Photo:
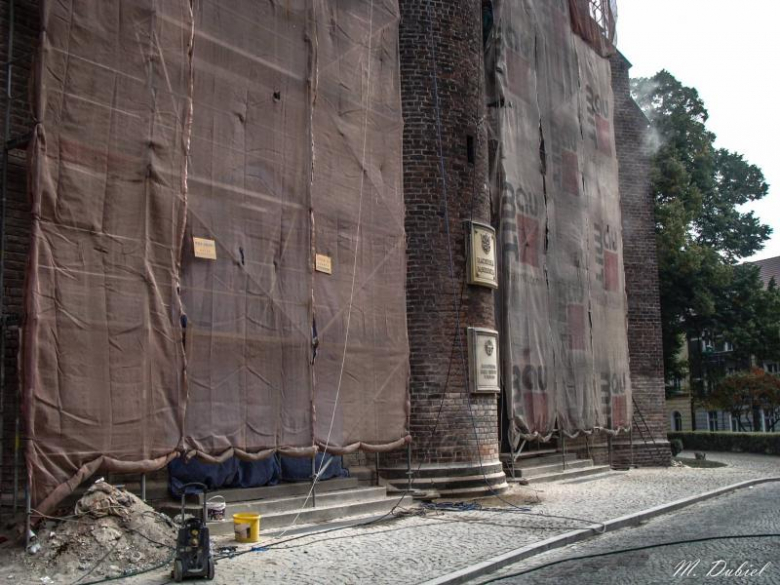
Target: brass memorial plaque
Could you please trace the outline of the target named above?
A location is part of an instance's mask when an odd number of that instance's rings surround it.
[[[197,237],[193,237],[194,254],[196,258],[212,260],[216,260],[216,248],[214,240],[206,239]]]
[[[493,330],[480,328],[468,328],[468,343],[471,387],[472,392],[482,393],[487,392],[493,393],[500,392],[498,332]]]
[[[469,284],[484,286],[494,289],[498,288],[498,281],[495,231],[491,226],[477,222],[468,222],[470,230],[467,240],[468,246],[467,254],[469,265]]]
[[[332,261],[331,257],[326,255],[320,254],[315,254],[315,270],[322,273],[330,275],[332,274]]]

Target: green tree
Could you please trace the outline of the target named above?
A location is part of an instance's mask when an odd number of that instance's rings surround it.
[[[780,378],[770,374],[759,368],[754,369],[728,376],[718,383],[714,391],[706,399],[704,403],[709,408],[722,410],[730,413],[732,417],[738,420],[739,430],[744,431],[759,430],[760,422],[756,417],[760,409],[769,414],[770,428],[766,431],[774,431],[780,416]],[[753,416],[753,429],[745,429],[743,422],[743,415]]]
[[[696,89],[684,86],[666,70],[652,77],[632,80],[634,97],[652,124],[658,139],[651,180],[655,203],[665,369],[669,378],[683,377],[687,366],[678,359],[683,343],[692,338],[717,337],[731,341],[741,357],[753,355],[776,356],[780,342],[780,313],[769,314],[765,306],[780,307],[780,296],[776,288],[764,292],[756,267],[737,264],[761,249],[771,234],[771,228],[761,223],[754,213],[741,210],[740,205],[766,197],[769,188],[760,169],[746,161],[742,155],[714,147],[715,135],[706,128],[708,113]]]

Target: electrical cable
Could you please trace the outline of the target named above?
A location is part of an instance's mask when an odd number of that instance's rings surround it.
[[[374,518],[368,521],[350,525],[337,527],[316,533],[320,535],[331,533],[351,528],[359,528],[382,522],[392,516],[395,517],[395,512],[399,507],[404,498],[409,495],[404,492],[393,507],[386,513],[378,518]],[[423,464],[430,456],[430,450],[433,438],[436,434],[443,409],[445,397],[444,393],[442,393],[436,418],[432,429],[426,442],[426,447],[424,455],[421,459],[417,467],[416,474],[418,474]],[[313,536],[310,534],[302,534],[284,540],[266,545],[263,548],[267,549],[276,548],[284,544],[304,538]],[[257,552],[256,547],[247,550],[215,557],[215,561],[242,556],[251,552]],[[317,538],[312,541],[299,546],[306,546],[334,539],[332,538]],[[449,360],[449,364],[445,380],[445,387],[449,383],[452,367],[452,360]],[[462,302],[463,294],[465,290],[465,280],[461,287],[461,293],[459,299],[459,307]],[[278,550],[283,550],[294,547],[283,547]]]
[[[344,345],[331,418],[319,468],[314,474],[311,487],[303,503],[290,524],[281,534],[286,534],[296,523],[312,495],[321,475],[325,461],[324,455],[328,451],[341,391],[350,331],[350,327],[354,298],[359,252],[365,176],[365,164],[368,136],[368,116],[369,108],[367,103],[364,109],[363,132],[363,140],[361,158],[361,173],[360,177],[358,211],[355,233],[355,249],[350,294],[346,320]],[[374,0],[370,0],[369,9],[368,43],[367,48],[367,89],[365,94],[369,99],[371,88],[371,57],[373,37],[373,18]]]
[[[175,550],[176,547],[171,545],[160,542],[146,535],[137,529],[131,528],[126,526],[125,529],[132,533],[136,534],[149,542],[158,546],[172,550]]]
[[[85,583],[80,583],[107,559],[116,548],[124,535],[121,535],[110,549],[90,568],[75,581],[71,584],[91,585],[95,583],[101,583],[120,578],[125,578],[146,573],[160,568],[169,564],[173,558],[173,554],[164,562],[140,571],[111,578]],[[34,509],[30,510],[36,513],[39,517],[54,521],[66,523],[78,523],[87,518],[92,516],[90,512],[83,513],[58,517],[43,514]],[[161,547],[176,551],[175,547],[155,540],[136,529],[127,526],[123,526],[124,529],[141,537],[149,542]],[[175,523],[169,518],[163,514],[154,510],[147,510],[140,515],[151,515],[163,521],[170,526],[175,526]],[[101,508],[101,512],[114,509],[129,510],[129,507],[120,504]],[[116,516],[123,525],[127,521],[120,516]]]
[[[454,266],[447,188],[447,180],[442,149],[442,139],[440,105],[438,89],[438,70],[436,58],[435,42],[432,37],[431,25],[432,21],[430,2],[426,2],[430,37],[431,38],[434,67],[432,75],[436,116],[436,132],[439,163],[444,199],[444,216],[448,245],[448,251],[451,281],[455,281]],[[465,290],[465,277],[461,283],[456,303],[456,324],[452,350],[459,349],[462,367],[466,367],[460,324],[460,310]],[[528,507],[519,507],[501,497],[493,488],[487,479],[479,450],[479,440],[470,397],[467,391],[468,406],[477,442],[480,469],[486,485],[493,495],[513,508],[512,512],[527,512]],[[311,534],[303,534],[263,546],[253,547],[247,550],[215,557],[215,561],[237,557],[253,552],[265,551],[293,541],[312,536]],[[333,528],[319,533],[326,534],[350,528],[358,528],[378,523],[394,515],[407,493],[403,494],[389,512],[377,518],[361,523]],[[432,439],[438,427],[444,404],[444,392],[442,394],[435,423],[427,442],[426,451],[416,470],[418,475],[425,460],[429,458]],[[346,339],[335,402],[324,451],[326,453],[330,441],[343,374],[347,344]],[[326,458],[323,458],[315,475],[310,489],[302,508],[298,512],[292,522],[281,535],[284,535],[294,525],[312,494],[319,479]],[[483,508],[477,504],[451,503],[452,508],[446,511],[457,511],[479,510],[499,512],[508,512],[509,510],[497,508]],[[356,272],[356,265],[353,269],[353,277],[347,321],[349,323],[353,300]],[[538,516],[571,519],[584,522],[590,521],[546,514],[530,514]],[[449,381],[453,360],[449,359],[445,388]],[[300,546],[307,546],[330,539],[319,538]],[[157,566],[135,574],[140,574],[165,566],[165,562]],[[360,220],[358,221],[358,233],[356,237],[356,252],[359,245]],[[471,203],[471,217],[473,220],[474,202],[474,192],[472,192]],[[349,328],[347,324],[346,336],[349,336]],[[369,34],[369,51],[372,38]],[[362,186],[361,188],[361,208],[362,206]],[[94,582],[100,583],[110,579]],[[280,550],[294,547],[284,547]],[[445,512],[444,508],[437,508]]]
[[[114,552],[117,548],[122,539],[123,534],[120,536],[113,545],[93,566],[77,579],[71,583],[75,585],[79,583],[90,574],[107,559],[110,554]]]
[[[430,458],[430,452],[431,444],[437,430],[445,402],[445,393],[443,392],[440,400],[435,422],[426,442],[426,447],[424,455],[420,460],[415,475],[418,475],[425,461]],[[439,163],[445,194],[446,192],[446,175],[443,163],[443,157],[441,151],[441,132],[439,127],[438,131]],[[365,524],[366,525],[379,522],[392,515],[399,506],[407,494],[402,494],[398,501],[388,513],[381,517],[373,520]],[[463,295],[465,291],[465,277],[461,280],[460,289],[456,305],[456,316],[459,316],[463,301]],[[458,323],[456,327],[452,346],[454,351],[456,338],[460,342],[460,332],[459,317],[458,318]],[[335,404],[326,443],[326,452],[329,442],[336,411]],[[436,109],[439,110],[438,97],[438,91],[436,75],[433,76],[434,90],[436,98]],[[319,478],[319,469],[318,471],[303,506],[305,506]],[[448,368],[444,388],[448,385],[452,369],[452,358],[448,362]],[[339,378],[338,388],[340,388],[344,365],[346,350],[346,341]],[[471,215],[473,219],[474,196],[474,192],[476,188],[475,181],[472,181],[473,185],[471,201]],[[355,255],[355,266],[353,270],[352,293],[354,293],[354,288],[356,272],[357,252]],[[445,203],[446,225],[449,243],[449,217]],[[291,524],[282,534],[282,536],[294,525],[303,508],[302,507]],[[452,253],[451,246],[449,246],[450,264],[452,267]],[[348,337],[349,331],[349,312],[348,317],[346,334]],[[363,179],[361,175],[361,206],[362,204],[362,183]],[[364,135],[364,150],[363,155],[365,158],[365,132]],[[373,0],[372,0],[370,8],[373,15]],[[320,471],[324,462],[324,457],[320,464]],[[359,239],[356,237],[356,253],[358,243]],[[352,299],[350,299],[350,312],[352,307]],[[337,391],[336,402],[338,401],[338,389]],[[369,70],[369,84],[370,82],[370,68]],[[358,231],[360,222],[358,220]]]
[[[664,547],[691,544],[719,540],[744,539],[767,538],[780,538],[780,533],[761,533],[763,534],[741,535],[733,535],[706,537],[680,540],[641,546],[604,552],[565,558],[543,564],[532,568],[506,575],[496,577],[486,581],[482,581],[481,585],[498,582],[504,580],[524,575],[564,563],[585,560],[652,549]]]
[[[436,116],[436,129],[437,149],[442,185],[445,231],[447,237],[450,280],[456,281],[454,266],[448,197],[447,178],[443,154],[441,120],[441,109],[438,88],[438,69],[435,42],[433,38],[431,6],[429,0],[426,4],[428,26],[433,64],[432,76],[434,105]],[[520,507],[501,497],[489,482],[485,473],[479,446],[479,438],[472,406],[470,393],[466,392],[468,408],[475,435],[480,470],[485,484],[492,495],[512,508],[511,512],[551,518],[557,518],[602,525],[606,529],[603,523],[571,517],[531,513],[527,507]],[[332,432],[343,374],[349,331],[349,321],[352,308],[356,273],[357,252],[356,254],[348,312],[345,344],[334,406],[324,451],[327,452]],[[465,373],[467,367],[460,328],[460,311],[465,290],[465,274],[457,292],[455,313],[456,323],[452,348],[459,350],[461,365]],[[235,558],[253,552],[262,552],[296,540],[312,536],[311,534],[303,534],[280,541],[261,546],[256,546],[246,550],[214,557],[214,561]],[[337,527],[317,533],[326,534],[350,528],[357,528],[379,523],[392,516],[396,516],[395,512],[408,494],[404,493],[390,511],[381,516],[362,523]],[[444,404],[445,394],[443,391],[434,426],[428,438],[425,454],[420,460],[415,475],[418,475],[423,464],[430,456],[431,443],[438,427]],[[451,509],[447,510],[436,505],[442,511],[473,511],[510,512],[510,510],[498,508],[482,508],[479,504],[450,503]],[[282,532],[282,536],[294,526],[312,494],[318,481],[325,461],[323,456],[303,505],[289,526]],[[476,182],[473,181],[470,205],[470,216],[473,221]],[[451,375],[453,359],[449,359],[445,385],[446,389]],[[301,546],[306,546],[332,539],[318,538]],[[356,240],[356,253],[359,243],[360,219],[358,222]],[[361,177],[361,201],[358,214],[362,208],[362,175]],[[372,37],[369,33],[369,51]],[[364,134],[364,156],[366,146]],[[373,11],[373,0],[370,9]]]
[[[125,579],[149,573],[160,569],[170,565],[175,556],[175,552],[170,555],[170,557],[162,562],[151,567],[115,576],[108,576],[98,580],[81,583],[78,585],[98,585],[103,583]],[[165,585],[171,582],[170,580],[160,584]]]

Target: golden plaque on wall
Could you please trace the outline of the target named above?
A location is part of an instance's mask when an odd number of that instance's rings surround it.
[[[216,260],[216,246],[214,240],[196,237],[193,237],[194,255],[197,258],[212,260]]]
[[[500,392],[499,349],[498,340],[498,332],[490,329],[470,327],[467,330],[469,361],[469,375],[472,393],[495,393]]]
[[[332,258],[329,256],[321,254],[315,254],[315,270],[322,273],[326,274],[331,275],[333,270],[332,267]]]
[[[472,221],[467,223],[467,236],[468,280],[469,284],[484,286],[494,289],[498,288],[498,280],[495,230],[490,225],[479,222]]]

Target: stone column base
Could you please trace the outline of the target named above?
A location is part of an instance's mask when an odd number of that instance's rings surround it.
[[[508,486],[501,461],[484,462],[482,469],[478,464],[464,463],[442,463],[424,464],[418,469],[418,464],[412,464],[412,490],[427,492],[435,492],[441,497],[481,497],[505,491]],[[380,485],[387,485],[399,490],[406,490],[408,486],[407,471],[406,466],[395,466],[391,467],[380,467],[378,471]]]

